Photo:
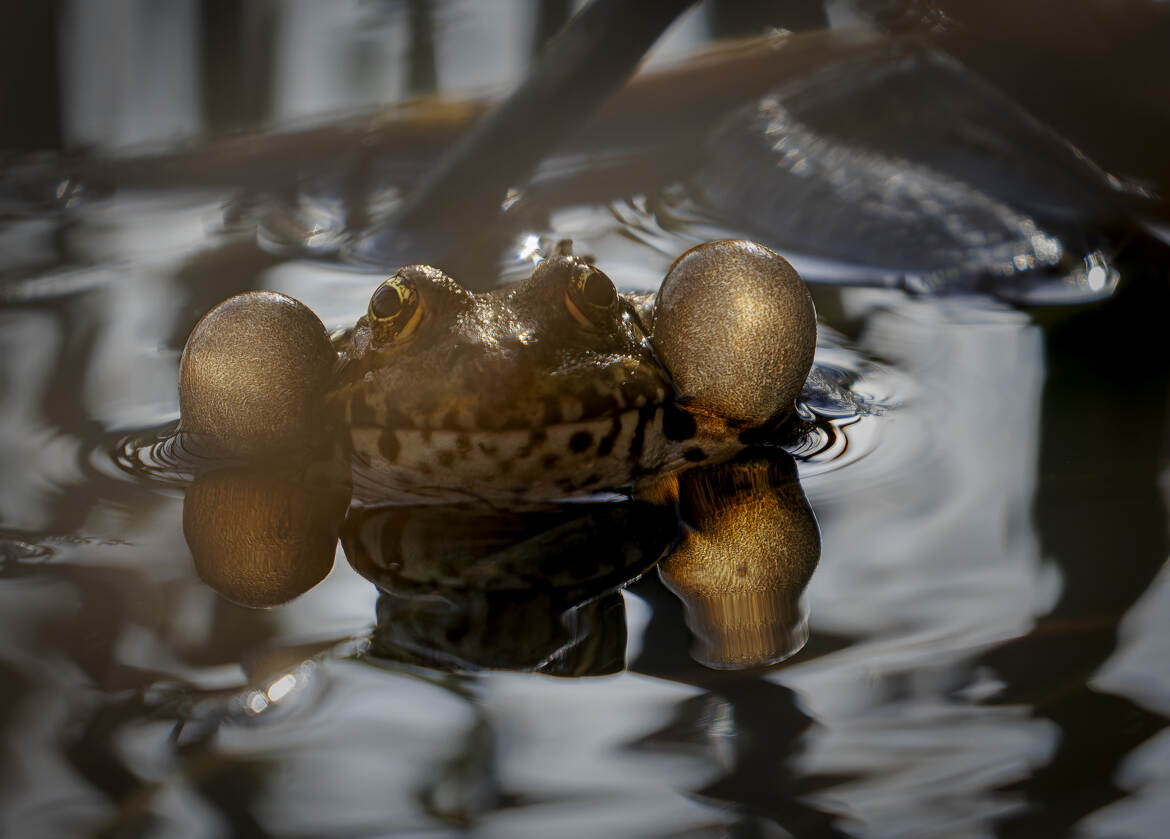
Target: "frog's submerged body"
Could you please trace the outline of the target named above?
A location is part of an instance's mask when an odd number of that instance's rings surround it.
[[[528,280],[487,293],[474,295],[434,269],[416,265],[401,270],[375,293],[368,315],[334,341],[340,358],[336,389],[331,394],[349,428],[358,475],[374,486],[364,494],[378,494],[390,488],[417,497],[494,497],[547,498],[623,487],[646,475],[732,453],[740,445],[726,425],[695,417],[678,404],[672,378],[653,352],[638,300],[617,295],[610,280],[596,268],[562,252],[541,263]]]

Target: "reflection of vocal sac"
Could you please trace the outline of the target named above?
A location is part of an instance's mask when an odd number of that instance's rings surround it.
[[[816,520],[799,484],[793,459],[782,450],[710,468],[694,470],[678,476],[678,494],[682,518],[690,526],[673,552],[658,566],[664,583],[684,602],[687,624],[694,637],[693,658],[707,666],[726,670],[771,665],[799,652],[808,638],[807,619],[800,597],[820,558],[820,539]]]
[[[199,576],[225,599],[249,607],[269,607],[283,604],[313,587],[328,574],[333,564],[340,525],[350,500],[347,480],[328,473],[326,463],[323,471],[313,468],[295,473],[258,466],[230,467],[200,474],[186,492],[183,515],[184,533]]]

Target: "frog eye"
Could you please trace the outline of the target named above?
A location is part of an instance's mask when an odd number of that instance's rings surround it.
[[[573,274],[568,283],[565,295],[566,307],[575,320],[587,327],[594,327],[603,323],[612,316],[617,298],[617,292],[611,280],[602,271],[587,265],[581,265]]]
[[[372,296],[368,307],[368,318],[374,344],[387,345],[404,341],[415,331],[422,319],[423,310],[415,284],[400,274],[396,274],[379,286]]]

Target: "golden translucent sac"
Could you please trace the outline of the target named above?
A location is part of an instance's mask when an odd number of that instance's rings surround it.
[[[705,666],[726,670],[770,666],[800,651],[807,639],[807,624],[799,599],[820,558],[820,537],[815,517],[798,483],[790,456],[770,455],[771,459],[729,463],[717,469],[694,470],[678,477],[680,513],[693,526],[659,567],[663,581],[684,603],[687,624],[694,638],[692,656]]]
[[[236,467],[201,474],[187,490],[183,513],[183,530],[199,577],[228,601],[254,608],[279,606],[318,584],[332,569],[341,522],[350,501],[348,484],[328,474],[304,473],[296,478],[259,467]]]
[[[290,442],[319,433],[325,396],[336,357],[323,324],[309,308],[293,298],[271,292],[246,292],[222,302],[201,319],[188,338],[180,364],[181,431],[210,438],[218,448],[229,453],[248,454],[275,452],[286,448]]]
[[[671,373],[680,395],[690,409],[752,428],[780,419],[790,411],[811,369],[816,343],[816,316],[811,296],[803,281],[787,261],[764,246],[744,240],[722,240],[701,244],[685,252],[672,265],[656,297],[652,342],[659,358]]]

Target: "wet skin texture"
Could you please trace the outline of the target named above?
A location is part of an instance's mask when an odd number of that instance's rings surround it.
[[[335,371],[318,395],[279,393],[273,408],[316,403],[345,426],[352,444],[357,497],[511,497],[544,498],[625,487],[651,475],[726,458],[742,447],[743,431],[774,425],[789,413],[810,366],[815,342],[815,314],[806,288],[787,261],[751,242],[727,241],[702,244],[683,254],[668,273],[652,310],[644,301],[619,295],[604,272],[571,254],[565,242],[524,281],[491,292],[473,294],[434,267],[405,266],[375,290],[366,315],[325,349]],[[269,316],[287,309],[257,295],[254,307],[237,297],[207,315],[193,333],[184,356],[181,381],[220,381],[234,378],[190,375],[206,362],[197,345],[215,347],[214,364],[227,364],[236,343],[243,349]],[[221,414],[231,417],[236,404],[254,404],[259,396],[206,390],[182,392],[183,428],[238,444],[240,421],[216,425],[201,418]],[[244,328],[238,320],[251,310],[258,326]],[[218,311],[235,313],[220,329]],[[286,373],[273,381],[297,380]],[[200,410],[209,403],[222,411]]]
[[[337,388],[332,395],[349,426],[358,462],[395,484],[423,494],[445,490],[542,496],[620,486],[674,458],[708,458],[700,443],[682,445],[700,436],[694,419],[676,404],[670,376],[653,353],[647,328],[633,303],[617,294],[610,279],[594,266],[562,252],[541,263],[527,280],[489,293],[473,294],[427,265],[404,267],[373,294],[368,315],[337,342],[341,363]]]

